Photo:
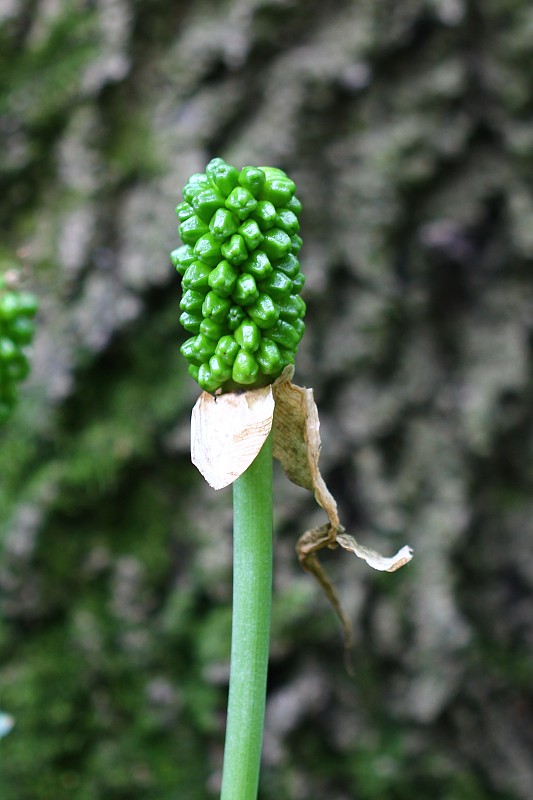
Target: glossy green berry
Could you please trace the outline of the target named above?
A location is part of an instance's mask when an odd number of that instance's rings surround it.
[[[241,236],[248,251],[250,252],[256,249],[261,243],[264,237],[257,223],[253,220],[248,219],[239,227],[238,231]]]
[[[231,307],[228,313],[227,320],[227,324],[230,331],[234,331],[248,315],[242,306],[234,303]]]
[[[240,346],[237,342],[234,336],[226,335],[220,338],[216,347],[215,354],[227,365],[232,366],[240,349]]]
[[[223,257],[235,266],[242,264],[248,258],[248,251],[244,240],[242,236],[238,234],[235,234],[227,241],[222,245],[221,250]]]
[[[278,301],[278,306],[280,314],[280,318],[286,321],[291,322],[304,316],[306,309],[305,301],[298,295],[289,295],[282,298]]]
[[[196,348],[196,335],[187,339],[180,347],[180,352],[189,363],[198,367],[203,363],[203,357],[201,356]]]
[[[262,248],[270,259],[281,259],[291,251],[292,244],[291,239],[286,232],[278,228],[272,228],[265,232]]]
[[[231,378],[232,370],[232,366],[223,361],[221,357],[216,353],[209,359],[209,365],[211,376],[217,380],[219,385],[226,382]]]
[[[290,253],[282,259],[277,263],[277,269],[285,273],[290,279],[294,279],[300,272],[300,268],[298,258],[292,253]]]
[[[202,173],[196,173],[191,175],[183,190],[183,198],[187,203],[191,204],[195,196],[204,188],[208,188],[210,184],[207,176]]]
[[[244,307],[250,305],[255,302],[259,295],[259,291],[257,287],[256,282],[253,276],[247,273],[243,273],[238,277],[232,297],[235,303]]]
[[[281,209],[276,216],[276,227],[282,230],[291,237],[298,233],[299,229],[299,224],[297,216],[289,209]]]
[[[183,276],[182,285],[185,290],[191,289],[198,292],[207,293],[209,290],[209,285],[208,281],[211,270],[212,269],[199,260],[196,260],[188,267]]]
[[[263,337],[260,346],[257,351],[255,356],[260,368],[265,375],[278,375],[283,368],[283,360],[279,349],[276,343],[267,337]]]
[[[204,363],[208,362],[211,356],[215,354],[216,346],[216,342],[202,334],[198,334],[195,341],[194,346],[195,351],[202,361]]]
[[[197,216],[206,223],[209,223],[214,213],[220,208],[224,206],[225,199],[218,191],[212,188],[209,188],[200,190],[192,199],[192,207]]]
[[[246,350],[248,352],[253,352],[258,349],[261,341],[261,333],[257,324],[251,319],[245,319],[234,332],[235,339],[242,349]]]
[[[204,296],[202,293],[189,289],[184,293],[180,302],[180,309],[189,313],[200,312],[204,301]]]
[[[197,334],[200,330],[200,325],[203,320],[203,317],[201,313],[194,313],[184,312],[180,315],[179,319],[182,326],[185,330],[191,333]]]
[[[194,253],[196,258],[201,260],[206,266],[213,267],[221,260],[221,246],[212,233],[207,233],[200,237],[197,241],[194,247]]]
[[[269,332],[269,338],[284,349],[293,350],[297,347],[301,338],[300,332],[291,324],[285,321],[280,319]]]
[[[214,291],[210,291],[206,296],[202,308],[202,312],[203,316],[211,319],[216,322],[221,323],[225,322],[229,311],[231,307],[231,301],[227,298],[218,296]]]
[[[239,175],[239,183],[251,193],[255,197],[257,197],[266,181],[266,175],[261,169],[251,166],[243,167]]]
[[[175,266],[176,270],[183,276],[186,270],[196,259],[193,248],[189,245],[184,245],[174,250],[170,255],[171,263]]]
[[[293,292],[293,282],[285,273],[278,269],[276,269],[264,280],[259,285],[261,291],[267,294],[277,301],[280,301],[284,299]]]
[[[227,261],[223,260],[213,269],[209,276],[208,283],[212,290],[221,297],[226,297],[230,296],[234,289],[239,275],[237,268]]]
[[[252,305],[247,308],[248,313],[257,326],[262,329],[268,329],[274,326],[279,319],[280,313],[278,306],[270,295],[262,293]]]
[[[293,294],[299,294],[303,288],[305,281],[305,277],[300,271],[293,279]]]
[[[247,386],[255,383],[258,377],[259,371],[259,367],[258,363],[252,354],[245,350],[241,349],[238,354],[233,365],[232,372],[232,379],[235,383]]]
[[[305,302],[299,296],[303,283],[298,256],[301,245],[298,216],[302,205],[295,195],[295,185],[282,170],[272,167],[245,166],[239,171],[219,158],[213,158],[204,172],[192,175],[183,190],[183,200],[176,208],[183,245],[172,252],[171,261],[182,277],[181,322],[191,335],[179,349],[189,363],[189,374],[208,392],[233,391],[237,386],[254,387],[271,383],[294,358],[304,327]]]
[[[183,222],[194,214],[194,209],[190,204],[186,202],[181,202],[176,208],[176,214],[180,222]]]
[[[225,202],[226,207],[232,212],[241,220],[245,220],[253,209],[257,206],[257,201],[249,190],[243,187],[238,186],[230,193]]]
[[[260,201],[251,213],[250,216],[254,221],[256,221],[259,227],[262,231],[267,230],[275,225],[277,214],[276,208],[270,201]]]
[[[16,344],[9,338],[5,337],[0,337],[0,363],[6,363],[10,362],[16,358],[20,351]]]
[[[227,208],[219,208],[212,217],[209,223],[209,229],[218,241],[223,242],[237,232],[239,221]]]
[[[5,327],[8,334],[17,345],[25,345],[30,344],[33,339],[36,327],[34,321],[20,312],[20,315],[14,319]]]
[[[227,326],[222,323],[214,321],[212,318],[202,318],[199,328],[199,332],[208,338],[214,340],[217,344],[220,339],[227,331]]]
[[[220,158],[213,158],[206,168],[206,175],[213,186],[219,190],[224,197],[227,197],[238,184],[239,180],[239,172],[233,167],[227,164]]]
[[[267,200],[277,207],[285,205],[290,199],[295,189],[294,183],[289,179],[275,176],[268,178],[263,187],[259,196],[261,200]]]
[[[203,363],[199,369],[197,380],[201,388],[208,392],[214,392],[218,387],[220,382],[218,377],[216,377],[212,372],[209,363]]]
[[[256,250],[241,266],[242,271],[250,274],[257,280],[261,280],[267,277],[273,270],[271,262],[265,252],[261,250]]]
[[[180,237],[184,243],[194,245],[198,239],[209,231],[208,225],[195,214],[194,214],[180,224],[178,229]]]

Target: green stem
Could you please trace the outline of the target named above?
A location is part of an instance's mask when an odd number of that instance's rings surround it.
[[[269,644],[270,615],[272,588],[272,438],[271,433],[254,462],[234,484],[234,545],[233,604],[230,682],[221,800],[256,800],[258,787],[264,716]]]

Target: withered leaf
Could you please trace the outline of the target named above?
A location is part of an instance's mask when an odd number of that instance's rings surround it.
[[[336,502],[327,487],[318,466],[321,445],[318,413],[312,390],[292,384],[293,367],[288,367],[273,385],[255,390],[226,394],[216,397],[204,392],[193,409],[191,425],[192,443],[191,447],[192,461],[213,488],[220,489],[234,482],[252,463],[272,428],[273,432],[273,453],[292,482],[312,492],[317,502],[327,514],[328,522],[321,526],[304,532],[297,541],[296,550],[302,567],[317,579],[342,624],[346,649],[350,648],[352,640],[350,623],[343,611],[335,589],[321,567],[317,554],[324,548],[334,549],[339,545],[364,560],[375,570],[393,572],[412,560],[412,549],[405,545],[393,557],[386,557],[358,543],[354,537],[347,534],[340,521]]]

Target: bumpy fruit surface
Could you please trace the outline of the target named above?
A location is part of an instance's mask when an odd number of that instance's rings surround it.
[[[35,297],[28,293],[19,291],[9,285],[4,276],[0,273],[0,425],[7,421],[13,410],[17,399],[17,384],[26,378],[30,369],[27,357],[23,348],[32,342],[35,326],[33,319],[37,311],[37,302]]]
[[[183,189],[183,201],[176,208],[182,245],[171,253],[171,260],[182,278],[181,323],[190,336],[181,347],[181,353],[189,363],[189,372],[204,390],[212,393],[261,386],[272,382],[294,358],[304,331],[305,304],[300,295],[304,282],[298,258],[302,242],[298,234],[301,205],[295,194],[295,184],[281,169],[247,166],[239,170],[215,157],[207,166],[205,172],[192,175]]]

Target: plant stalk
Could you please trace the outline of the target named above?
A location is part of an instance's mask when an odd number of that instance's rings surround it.
[[[272,583],[272,434],[270,434],[257,457],[244,474],[235,481],[233,491],[234,514],[233,599],[230,680],[221,800],[257,800],[263,731],[268,661]]]

